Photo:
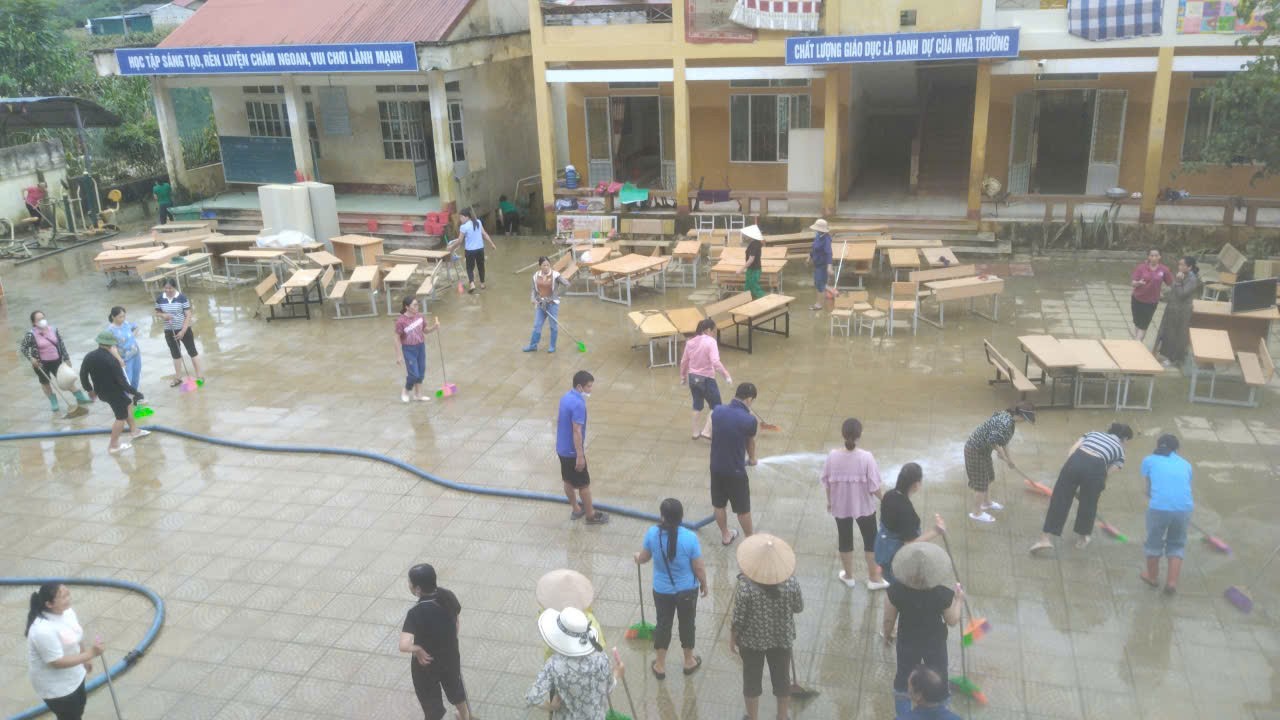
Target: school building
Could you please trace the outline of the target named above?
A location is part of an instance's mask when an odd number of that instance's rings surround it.
[[[1225,16],[1233,4],[1168,0],[1079,0],[1070,15],[1065,0],[578,0],[570,4],[528,0],[542,193],[551,212],[556,173],[571,163],[586,187],[615,180],[670,193],[682,212],[700,187],[776,199],[785,211],[847,217],[892,212],[902,198],[929,198],[940,214],[976,220],[983,216],[983,182],[992,177],[1014,195],[1097,196],[1114,187],[1142,193],[1141,218],[1151,220],[1159,190],[1168,186],[1200,195],[1280,196],[1280,177],[1250,183],[1255,168],[1215,166],[1189,172],[1206,138],[1215,133],[1213,104],[1203,90],[1222,75],[1240,70],[1251,56],[1235,40],[1258,27],[1255,20]],[[787,63],[787,38],[810,38],[797,62]],[[901,33],[908,41],[881,52],[876,35]],[[851,54],[829,64],[824,61],[846,50]],[[952,37],[967,30],[969,41]]]
[[[256,205],[256,184],[292,181],[300,175],[336,186],[339,214],[399,214],[421,221],[424,212],[474,204],[482,213],[494,209],[501,194],[514,195],[521,180],[537,174],[536,139],[532,122],[511,109],[532,104],[527,12],[509,0],[367,0],[356,5],[340,0],[241,0],[207,3],[155,48],[124,49],[95,56],[101,73],[150,76],[170,178],[202,198],[223,191],[222,200]],[[195,87],[209,89],[222,162],[202,167],[188,167],[175,120],[172,90]],[[523,186],[526,192],[537,193],[536,181]]]

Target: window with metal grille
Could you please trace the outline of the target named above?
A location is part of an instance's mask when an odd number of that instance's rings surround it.
[[[811,116],[811,104],[809,95],[786,95],[757,94],[753,95],[731,95],[730,104],[731,134],[731,162],[785,162],[788,158],[788,138],[790,128],[810,128]]]
[[[427,149],[423,124],[422,103],[417,101],[378,101],[378,107],[385,159],[422,161],[427,159]]]
[[[464,162],[466,158],[464,142],[463,111],[461,102],[448,102],[449,127],[452,152],[454,162]]]
[[[246,111],[249,135],[257,137],[291,137],[286,108],[283,102],[254,100],[247,100],[246,105]]]

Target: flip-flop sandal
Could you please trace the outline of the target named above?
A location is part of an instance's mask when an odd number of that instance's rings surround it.
[[[698,670],[702,664],[702,658],[699,656],[695,656],[695,664],[691,667],[687,667],[683,668],[683,674],[687,676],[692,674]]]
[[[1138,577],[1145,583],[1149,586],[1154,589],[1159,589],[1159,582],[1148,578],[1140,572]]]
[[[656,661],[653,661],[650,666],[651,671],[656,678],[660,680],[664,680],[667,675],[665,673],[661,673],[656,670]]]
[[[181,378],[176,378],[170,382],[169,387],[178,387],[182,382]]]
[[[732,529],[730,534],[730,538],[728,542],[724,542],[722,539],[722,545],[727,546],[732,545],[734,541],[738,538],[740,532],[736,529]]]

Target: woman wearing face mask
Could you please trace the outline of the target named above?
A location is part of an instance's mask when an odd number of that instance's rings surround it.
[[[103,653],[103,645],[99,639],[90,649],[82,651],[80,645],[84,634],[74,610],[70,607],[71,595],[67,586],[59,583],[46,583],[31,595],[26,629],[29,678],[33,688],[58,720],[81,720],[86,704],[85,677],[93,670],[92,660]]]
[[[543,256],[538,258],[538,269],[533,276],[531,298],[534,308],[534,324],[529,344],[523,348],[523,352],[535,352],[539,344],[544,323],[549,317],[551,320],[549,353],[555,353],[558,336],[558,311],[561,289],[569,287],[569,282],[553,269],[550,259]]]
[[[126,319],[126,309],[121,306],[114,306],[110,312],[108,329],[117,340],[116,353],[120,359],[124,368],[126,377],[130,385],[136,389],[139,387],[141,365],[140,350],[137,340],[138,328],[136,324]]]
[[[58,370],[61,365],[72,366],[72,361],[59,331],[50,324],[42,311],[36,310],[30,314],[31,327],[21,341],[19,353],[30,362],[53,411],[59,411],[58,399],[50,383],[56,380]],[[81,390],[77,389],[74,394],[78,404],[86,405],[92,402]]]

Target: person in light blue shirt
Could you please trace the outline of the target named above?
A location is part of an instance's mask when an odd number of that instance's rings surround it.
[[[116,351],[124,367],[125,374],[129,384],[136,389],[139,388],[141,364],[140,349],[136,337],[139,327],[134,323],[126,319],[126,309],[121,306],[114,306],[110,312],[108,329],[117,340]]]
[[[496,246],[470,207],[461,211],[463,221],[459,227],[459,233],[462,240],[465,253],[466,269],[470,285],[468,290],[473,293],[476,289],[475,275],[478,270],[481,290],[485,289],[485,258],[484,251],[486,242],[496,250]]]
[[[656,613],[656,624],[653,637],[656,658],[651,665],[651,671],[659,681],[666,678],[665,661],[672,634],[673,621],[678,614],[680,639],[684,655],[683,674],[690,675],[702,665],[702,659],[694,654],[696,608],[698,596],[707,597],[708,585],[697,534],[682,526],[683,506],[676,498],[667,498],[660,505],[661,524],[651,527],[644,537],[642,550],[634,555],[637,565],[653,560],[653,596]]]
[[[557,422],[556,452],[559,458],[564,491],[571,507],[571,520],[577,520],[585,516],[587,524],[603,524],[608,522],[609,515],[593,507],[585,444],[587,417],[586,401],[590,396],[594,381],[593,375],[585,370],[575,372],[572,381],[573,388],[560,399]]]
[[[1176,453],[1180,444],[1175,435],[1166,434],[1159,436],[1154,453],[1143,460],[1140,473],[1146,481],[1149,504],[1146,513],[1147,538],[1145,544],[1146,568],[1139,577],[1153,588],[1159,587],[1160,557],[1166,557],[1168,565],[1164,593],[1172,596],[1176,591],[1185,549],[1188,525],[1194,505],[1191,486],[1192,465]]]

